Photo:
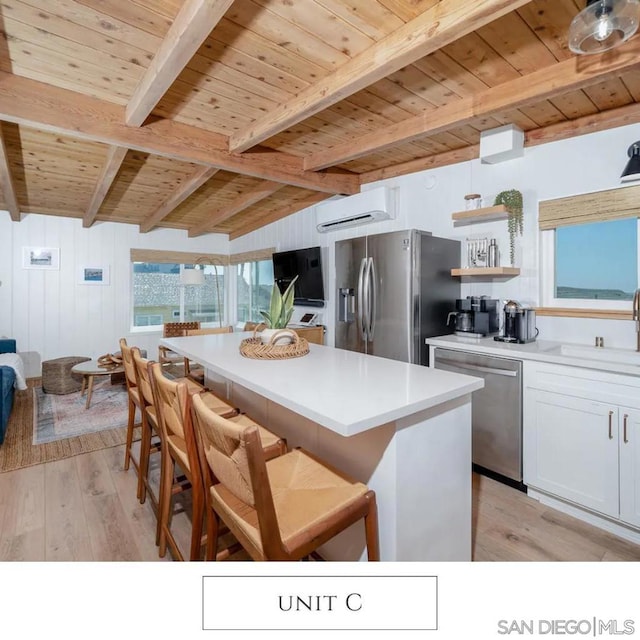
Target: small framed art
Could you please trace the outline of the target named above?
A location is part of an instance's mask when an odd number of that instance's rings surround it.
[[[79,274],[79,284],[96,285],[110,285],[109,274],[109,266],[81,266]]]
[[[59,270],[59,265],[60,253],[58,248],[42,247],[23,247],[22,262],[22,267],[26,269],[55,270]]]

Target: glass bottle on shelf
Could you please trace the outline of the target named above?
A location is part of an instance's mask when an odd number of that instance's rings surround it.
[[[482,201],[481,194],[468,194],[464,196],[465,202],[465,207],[467,211],[478,209],[482,207]]]
[[[499,267],[499,253],[497,244],[495,238],[491,238],[488,249],[487,266],[490,267]]]

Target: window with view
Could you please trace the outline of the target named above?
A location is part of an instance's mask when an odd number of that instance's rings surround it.
[[[162,325],[167,322],[186,321],[197,321],[217,324],[224,319],[224,267],[209,265],[192,265],[144,262],[134,262],[132,266],[133,316],[133,327]],[[193,277],[192,270],[199,270],[198,277]]]
[[[568,299],[620,301],[632,300],[634,292],[638,285],[637,219],[633,218],[558,227],[555,231],[555,299]]]
[[[269,308],[271,292],[274,281],[272,260],[265,260],[239,263],[237,267],[236,288],[237,309],[237,322],[262,322],[262,317],[259,312]]]

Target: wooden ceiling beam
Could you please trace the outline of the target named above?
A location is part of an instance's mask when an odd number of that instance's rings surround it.
[[[229,233],[229,240],[233,240],[297,212],[314,205],[328,197],[327,195],[315,192],[305,198],[283,207],[278,207],[277,210],[238,228]]]
[[[9,163],[4,137],[0,127],[0,186],[11,220],[18,222],[21,220],[21,213],[14,181]]]
[[[640,121],[640,104],[634,103],[603,112],[588,115],[569,121],[557,123],[525,132],[524,146],[529,147],[556,141],[564,140],[572,137],[637,123]],[[472,145],[467,147],[413,160],[384,168],[373,170],[360,174],[361,180],[363,184],[408,174],[475,159],[479,157],[479,145]]]
[[[330,194],[356,194],[360,187],[359,177],[355,174],[327,172],[321,173],[304,171],[302,159],[292,155],[260,148],[246,154],[232,154],[228,152],[228,139],[223,135],[188,125],[162,119],[139,128],[124,125],[124,107],[103,100],[4,72],[0,72],[0,120],[75,138],[118,146],[259,178]]]
[[[331,106],[402,68],[479,28],[526,4],[531,0],[442,0],[356,56],[324,78],[313,84],[293,98],[279,105],[246,129],[231,136],[229,149],[234,152],[245,151],[272,136]]]
[[[576,136],[606,130],[640,122],[640,103],[633,103],[624,106],[597,113],[584,116],[569,121],[557,123],[525,132],[525,143],[526,147],[567,139]],[[626,149],[621,156],[621,168],[626,162]]]
[[[494,87],[478,92],[475,96],[464,98],[447,105],[339,145],[327,150],[310,155],[305,159],[305,169],[312,170],[333,166],[395,146],[462,126],[478,118],[487,117],[540,102],[562,94],[596,84],[613,75],[622,73],[640,65],[640,36],[636,36],[620,48],[600,56],[574,57]]]
[[[170,87],[226,12],[234,0],[184,0],[180,10],[141,80],[137,86],[126,108],[125,121],[128,126],[141,126],[160,100]]]
[[[210,167],[200,167],[163,203],[159,207],[140,223],[139,227],[140,233],[145,233],[151,230],[156,226],[174,210],[220,170]]]
[[[479,145],[471,145],[469,146],[401,163],[380,169],[372,170],[359,175],[363,184],[400,176],[421,171],[427,170],[471,160],[479,157]]]
[[[127,147],[110,146],[108,152],[102,171],[99,177],[87,209],[83,217],[83,227],[87,228],[92,226],[100,208],[106,197],[128,151]]]
[[[189,237],[194,237],[209,232],[217,225],[232,217],[236,214],[245,209],[268,197],[285,186],[284,184],[269,181],[265,181],[242,194],[227,206],[220,208],[207,217],[206,221],[189,229],[188,233]]]

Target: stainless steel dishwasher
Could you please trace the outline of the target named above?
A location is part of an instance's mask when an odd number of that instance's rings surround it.
[[[472,458],[474,466],[480,471],[489,471],[488,475],[497,474],[497,478],[522,488],[522,362],[518,360],[442,348],[437,347],[435,351],[434,366],[436,368],[483,378],[485,383],[484,388],[472,394]]]

